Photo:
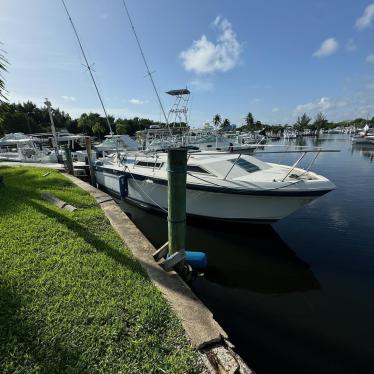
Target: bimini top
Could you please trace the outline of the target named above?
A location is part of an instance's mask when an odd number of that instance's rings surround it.
[[[190,91],[186,88],[184,89],[179,89],[167,91],[166,93],[172,96],[186,95],[190,94]]]

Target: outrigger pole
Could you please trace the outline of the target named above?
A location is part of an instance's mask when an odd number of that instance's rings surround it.
[[[163,115],[171,136],[173,135],[169,126],[168,118],[165,111],[161,100],[157,89],[148,64],[146,59],[139,39],[137,34],[129,12],[126,4],[125,0],[122,0],[124,8],[132,29],[135,38],[142,57],[145,66],[147,71],[147,75],[148,75],[150,79],[155,93],[159,104],[162,111]]]
[[[103,101],[92,72],[92,68],[89,64],[85,53],[80,39],[75,26],[68,10],[64,0],[61,0],[73,29],[76,37],[79,44],[80,49],[84,58],[86,64],[86,68],[88,69],[90,75],[95,88],[105,115],[107,123],[110,133],[111,137],[113,134],[113,132]]]

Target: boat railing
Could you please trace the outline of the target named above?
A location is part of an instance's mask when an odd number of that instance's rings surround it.
[[[317,158],[321,153],[334,152],[340,152],[340,150],[333,150],[317,148],[318,149],[306,149],[294,150],[262,152],[256,152],[262,154],[269,154],[292,153],[302,153],[300,157],[297,160],[291,167],[281,181],[284,182],[286,179],[298,165],[302,160],[308,153],[315,153],[315,155],[305,170],[301,175],[303,175],[308,172],[314,163]],[[244,154],[240,153],[239,154],[233,163],[230,167],[223,179],[226,180],[231,172],[242,156]],[[200,153],[194,153],[194,156],[199,156],[216,155],[214,156],[225,154],[233,154],[229,152],[219,152],[219,154],[215,153],[202,152]]]
[[[299,146],[297,150],[288,150],[264,151],[256,152],[256,154],[274,154],[301,153],[301,156],[297,160],[291,167],[281,181],[284,182],[286,179],[299,164],[305,156],[309,153],[315,153],[315,155],[312,159],[308,166],[301,175],[303,175],[308,172],[314,163],[318,156],[322,153],[329,153],[340,152],[340,150],[332,149],[321,149],[323,148],[310,149],[310,147],[304,146]],[[190,153],[188,153],[187,164],[189,160],[191,155],[193,154],[194,157],[199,156],[210,156],[233,155],[233,152],[196,152]],[[230,167],[223,179],[226,180],[231,172],[242,156],[247,154],[239,153],[235,160]],[[156,153],[150,157],[154,157],[153,172],[157,164],[158,154]],[[136,153],[133,168],[135,168],[136,163],[138,155]]]

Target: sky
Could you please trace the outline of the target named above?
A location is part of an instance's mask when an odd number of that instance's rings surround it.
[[[267,123],[292,123],[305,111],[311,118],[321,111],[331,120],[337,121],[361,117],[365,118],[374,116],[374,2],[362,0],[193,0],[186,1],[164,0],[126,0],[132,18],[166,111],[174,102],[165,92],[171,89],[188,87],[191,91],[190,122],[192,126],[200,126],[218,114],[238,125],[242,124],[247,113],[252,112],[255,119]],[[55,107],[59,107],[75,117],[90,111],[103,113],[71,26],[60,0],[2,0],[0,6],[0,41],[9,63],[6,81],[10,101],[33,101],[40,106],[47,96]],[[158,120],[162,119],[160,110],[121,0],[65,0],[91,65],[108,112],[116,117],[128,118],[136,116]]]

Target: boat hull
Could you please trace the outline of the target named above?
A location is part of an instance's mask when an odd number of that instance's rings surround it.
[[[187,184],[186,199],[186,213],[191,216],[196,216],[215,220],[246,221],[264,223],[274,222],[285,217],[329,191],[330,190],[306,193],[296,192],[286,194],[280,191],[269,193],[256,191],[256,193],[246,193],[224,192],[212,189],[201,189],[195,186],[191,189]],[[98,184],[117,196],[141,207],[165,212],[167,208],[167,182],[160,180],[131,176],[126,173],[116,175],[105,171],[96,171],[96,179]]]

